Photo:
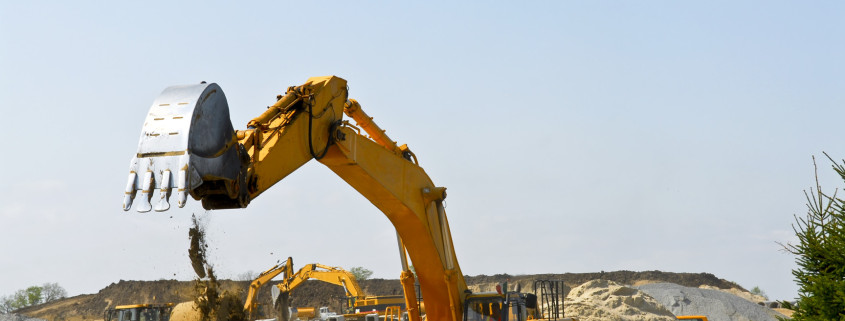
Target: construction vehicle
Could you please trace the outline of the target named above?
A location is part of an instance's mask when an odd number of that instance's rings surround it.
[[[404,305],[404,299],[400,296],[365,296],[353,274],[341,268],[315,263],[307,264],[294,273],[292,260],[290,256],[286,261],[276,265],[260,274],[251,282],[245,303],[244,310],[249,320],[253,320],[257,314],[257,304],[256,300],[258,292],[262,287],[275,278],[281,275],[281,281],[275,285],[279,291],[279,299],[287,301],[289,293],[309,279],[313,279],[343,287],[346,293],[347,300],[345,313],[352,314],[357,310],[361,311],[384,310],[384,306]],[[322,311],[316,308],[299,308],[303,315],[310,313],[315,315],[307,318],[326,319],[333,315],[328,310]],[[282,303],[287,308],[286,301]],[[305,309],[310,309],[308,313]]]
[[[291,291],[302,284],[307,280],[314,279],[324,282],[341,286],[344,288],[347,300],[346,307],[351,310],[356,306],[358,300],[362,300],[366,297],[357,282],[353,274],[338,267],[333,267],[315,263],[306,265],[294,274],[286,278],[281,282],[276,285],[283,297]]]
[[[142,129],[137,151],[131,161],[122,208],[128,211],[135,202],[138,212],[165,211],[170,208],[170,198],[175,196],[177,206],[184,207],[188,194],[208,210],[244,208],[255,198],[313,158],[334,172],[383,212],[396,229],[402,271],[400,276],[410,321],[420,321],[420,311],[416,304],[415,275],[409,269],[408,256],[413,263],[420,289],[426,303],[426,318],[432,321],[483,321],[494,317],[498,321],[521,321],[508,319],[508,292],[491,295],[475,295],[468,290],[457,260],[443,203],[447,188],[435,185],[420,165],[417,157],[407,145],[398,145],[363,110],[357,101],[348,98],[347,81],[335,76],[309,78],[303,85],[291,87],[260,115],[248,122],[245,130],[235,130],[229,118],[229,107],[223,91],[217,84],[202,82],[198,84],[168,87],[153,102]],[[344,114],[356,123],[343,119]]]
[[[113,308],[109,309],[104,312],[104,321],[169,321],[174,305],[173,303],[167,303],[165,304],[147,304],[125,305],[117,306]]]
[[[250,284],[244,306],[244,310],[248,320],[255,320],[257,312],[258,305],[256,301],[259,289],[276,277],[281,274],[284,276],[283,280],[287,280],[289,276],[293,274],[292,258],[290,256],[285,262],[278,264],[267,270],[259,274]]]

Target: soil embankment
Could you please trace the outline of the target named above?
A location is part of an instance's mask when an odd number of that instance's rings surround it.
[[[70,321],[93,320],[102,320],[104,311],[118,305],[193,301],[196,297],[195,281],[162,280],[156,281],[125,281],[121,280],[106,287],[95,294],[86,294],[23,309],[16,312],[27,316],[49,320],[66,320]],[[519,286],[522,292],[533,292],[533,282],[540,279],[561,280],[566,284],[565,295],[572,288],[594,279],[607,280],[622,284],[635,285],[669,282],[689,287],[698,287],[702,285],[724,289],[735,288],[744,291],[739,285],[716,277],[707,273],[676,273],[656,271],[633,272],[628,270],[602,273],[568,273],[560,274],[512,275],[502,274],[490,276],[485,275],[466,277],[468,286],[474,291],[494,291],[496,283],[509,282],[510,288],[514,289]],[[341,311],[345,300],[344,290],[339,286],[316,281],[309,281],[291,292],[292,306],[301,307],[312,307],[327,306],[334,311]],[[395,279],[373,279],[358,282],[367,295],[399,295],[403,293],[399,281]],[[219,280],[219,290],[239,293],[244,300],[250,282],[242,281]],[[269,286],[265,286],[259,294],[257,299],[265,315],[272,316],[272,302]]]

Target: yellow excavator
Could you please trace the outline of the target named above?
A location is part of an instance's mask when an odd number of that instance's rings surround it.
[[[346,293],[347,301],[346,306],[348,310],[344,313],[353,313],[357,310],[361,311],[384,310],[383,306],[404,306],[404,301],[398,302],[391,296],[366,296],[352,273],[341,268],[315,263],[307,264],[293,274],[292,259],[289,257],[286,261],[276,265],[260,274],[251,282],[245,303],[244,310],[249,320],[254,320],[257,315],[257,300],[258,292],[261,288],[272,280],[281,275],[281,280],[276,285],[280,292],[278,300],[281,300],[280,312],[286,312],[288,303],[287,301],[289,293],[309,279],[313,279],[343,287]]]
[[[364,292],[361,289],[352,273],[337,267],[333,267],[315,263],[306,265],[293,275],[276,285],[282,296],[287,296],[288,293],[310,279],[316,279],[328,283],[342,286],[346,292],[347,302],[347,307],[352,308],[356,306],[357,301],[365,298]]]
[[[251,282],[245,302],[244,309],[245,313],[247,316],[248,320],[255,320],[258,305],[256,301],[260,289],[270,281],[280,275],[283,275],[283,284],[293,273],[293,266],[292,259],[290,256],[285,262],[278,264],[267,270],[259,274],[259,276]]]
[[[170,198],[175,197],[178,207],[184,206],[189,195],[209,210],[244,208],[255,198],[312,159],[325,165],[382,211],[396,229],[402,269],[400,277],[410,321],[420,321],[420,312],[416,303],[415,278],[406,259],[411,258],[426,305],[426,318],[430,321],[519,321],[527,319],[523,305],[515,304],[509,292],[489,294],[473,294],[468,289],[456,257],[443,202],[446,197],[446,188],[435,185],[420,165],[417,157],[408,146],[396,144],[363,110],[359,102],[348,98],[347,80],[334,76],[309,78],[303,85],[291,87],[260,115],[247,123],[246,129],[235,130],[229,118],[229,107],[223,91],[217,84],[202,82],[198,84],[168,87],[153,102],[142,129],[137,152],[131,160],[122,209],[129,210],[134,203],[138,212],[165,211],[170,208]]]

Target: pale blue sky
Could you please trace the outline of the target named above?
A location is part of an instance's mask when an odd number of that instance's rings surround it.
[[[653,270],[712,273],[748,288],[759,286],[774,299],[792,299],[798,291],[790,275],[795,261],[775,243],[792,241],[793,214],[804,214],[803,190],[813,184],[811,156],[826,151],[836,158],[844,158],[841,123],[845,98],[845,5],[838,2],[726,1],[705,3],[657,1],[406,3],[352,2],[228,2],[144,3],[30,1],[0,3],[0,123],[8,135],[0,160],[5,178],[0,194],[0,296],[37,283],[58,282],[72,294],[93,293],[117,280],[191,279],[192,272],[186,253],[191,212],[205,217],[209,224],[212,260],[224,278],[265,269],[290,255],[300,264],[316,262],[344,267],[365,266],[382,278],[398,278],[399,264],[392,226],[371,204],[318,163],[310,163],[256,200],[246,210],[205,213],[198,204],[161,214],[124,213],[118,205],[146,111],[165,86],[205,81],[220,83],[228,98],[234,126],[241,129],[289,86],[302,84],[308,77],[334,74],[349,80],[350,92],[394,139],[411,147],[436,184],[449,188],[447,208],[459,261],[465,274],[594,272],[602,270]],[[842,185],[822,161],[823,182],[828,189]]]

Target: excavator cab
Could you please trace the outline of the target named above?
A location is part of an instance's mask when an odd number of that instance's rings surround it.
[[[528,315],[526,295],[531,295],[521,293],[511,292],[508,296],[507,303],[508,321],[523,321],[527,320]]]
[[[104,314],[104,321],[169,321],[174,303],[168,303],[166,304],[146,304],[130,305],[116,306],[115,308],[107,310]]]
[[[526,321],[528,317],[527,301],[526,294],[515,292],[509,292],[506,294],[496,293],[490,293],[472,294],[467,299],[465,305],[464,321]]]
[[[482,293],[470,295],[467,299],[465,303],[464,321],[525,321],[527,316],[525,308],[525,302],[517,293],[511,293],[507,295],[498,293]]]

